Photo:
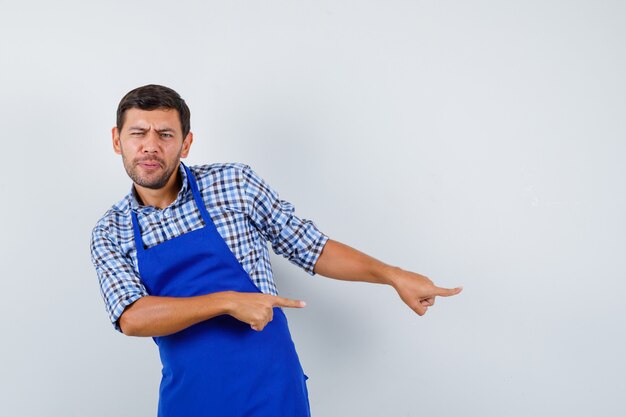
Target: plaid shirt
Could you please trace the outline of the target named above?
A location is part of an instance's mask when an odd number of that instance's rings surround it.
[[[285,257],[311,275],[315,275],[313,268],[328,238],[312,221],[298,218],[293,214],[295,209],[291,203],[280,199],[278,194],[247,165],[240,163],[216,163],[189,167],[196,178],[201,195],[209,213],[219,233],[261,292],[277,295],[266,241],[270,242],[274,252]],[[110,319],[115,329],[121,332],[118,320],[127,305],[148,294],[140,278],[131,218],[131,210],[136,212],[145,247],[150,247],[204,226],[201,215],[194,201],[185,170],[181,165],[178,170],[182,178],[182,187],[175,201],[165,209],[139,205],[132,186],[130,193],[109,209],[97,223],[92,232],[91,243],[91,255],[99,280],[101,293]]]

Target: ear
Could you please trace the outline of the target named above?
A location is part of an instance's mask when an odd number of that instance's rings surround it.
[[[115,153],[121,155],[121,144],[119,134],[117,127],[113,127],[112,130],[112,142],[113,148]]]
[[[183,144],[181,152],[181,158],[186,158],[188,155],[191,145],[193,141],[193,133],[189,132],[185,139],[183,140]]]

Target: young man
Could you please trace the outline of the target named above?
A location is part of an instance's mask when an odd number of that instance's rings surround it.
[[[247,165],[239,163],[218,163],[188,167],[179,160],[188,155],[193,138],[190,128],[190,112],[184,100],[172,89],[157,85],[147,85],[130,91],[118,105],[116,126],[112,130],[113,149],[122,159],[126,171],[133,182],[130,193],[106,212],[92,231],[91,252],[108,314],[116,330],[132,336],[151,336],[158,346],[163,367],[158,410],[159,417],[228,416],[301,417],[310,415],[305,379],[281,307],[302,308],[305,302],[278,297],[273,278],[266,241],[270,242],[274,251],[284,256],[307,272],[343,280],[389,284],[394,287],[403,301],[421,317],[434,304],[436,296],[451,296],[459,293],[462,288],[446,289],[437,287],[427,277],[385,264],[348,246],[328,238],[310,221],[295,216],[293,205],[278,198],[278,194]]]

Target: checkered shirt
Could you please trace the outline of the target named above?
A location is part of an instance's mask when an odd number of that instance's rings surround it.
[[[197,181],[201,196],[218,231],[226,243],[261,292],[277,295],[271,266],[267,241],[271,242],[272,250],[306,271],[309,275],[315,275],[313,268],[328,238],[312,221],[298,218],[294,213],[295,207],[290,203],[280,199],[278,193],[274,190],[247,165],[242,163],[215,163],[189,167]],[[130,210],[135,211],[144,243],[148,248],[201,227],[205,224],[194,201],[185,170],[181,165],[178,170],[182,178],[182,187],[175,201],[164,209],[139,205],[133,190],[106,212],[93,229],[91,239],[91,257],[99,279],[100,289],[108,315],[115,329],[121,332],[118,320],[125,307],[148,293],[140,279]]]

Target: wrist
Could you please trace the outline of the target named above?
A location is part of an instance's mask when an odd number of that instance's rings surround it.
[[[225,314],[232,315],[233,312],[236,311],[237,307],[236,296],[237,298],[238,293],[234,291],[224,291],[222,292],[207,294],[211,297],[215,307],[217,307],[221,314]]]
[[[379,283],[380,282],[383,284],[389,285],[396,288],[398,272],[402,270],[400,267],[384,264],[383,263],[378,274]]]

